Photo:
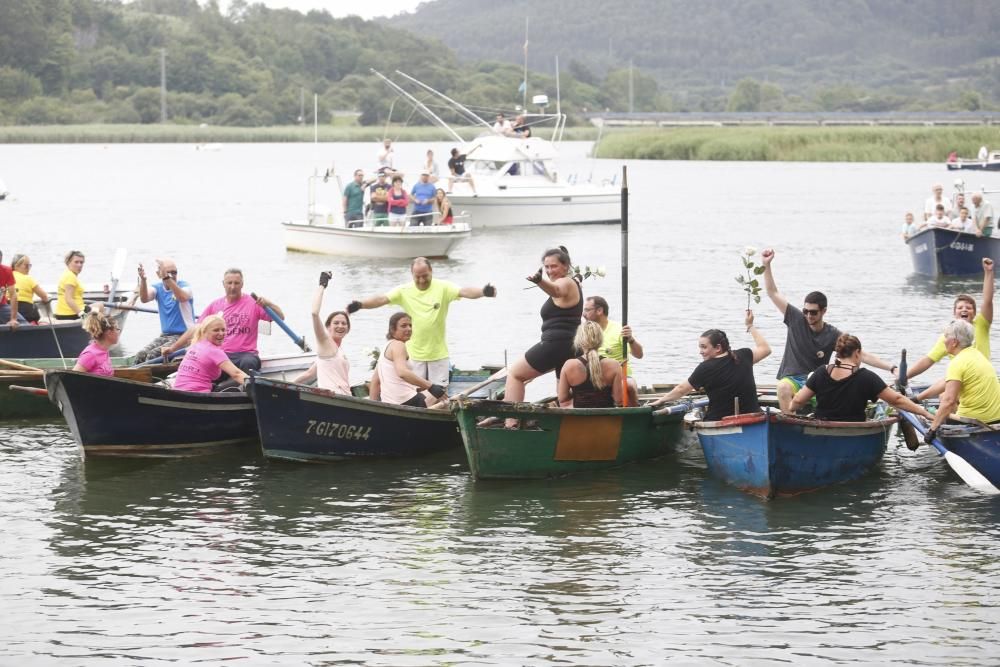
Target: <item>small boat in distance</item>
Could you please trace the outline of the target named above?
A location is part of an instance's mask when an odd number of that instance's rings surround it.
[[[1000,238],[981,236],[945,227],[926,226],[915,234],[906,239],[906,243],[910,250],[914,271],[919,274],[934,278],[956,276],[974,276],[983,274],[982,259],[986,256],[1000,263]]]
[[[947,170],[973,170],[1000,171],[1000,151],[989,151],[985,157],[969,158],[961,158],[954,154],[950,155],[946,164]]]

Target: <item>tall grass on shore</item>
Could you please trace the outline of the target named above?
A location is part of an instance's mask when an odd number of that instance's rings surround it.
[[[982,145],[1000,148],[1000,133],[994,126],[969,127],[687,127],[612,131],[606,134],[597,149],[597,157],[623,159],[754,161],[863,162],[943,162],[951,151],[957,151],[960,156],[974,158]]]
[[[314,135],[312,126],[285,126],[252,128],[161,124],[136,125],[94,124],[90,125],[15,126],[0,126],[0,144],[33,143],[59,144],[72,143],[257,143],[312,142]],[[318,137],[321,142],[354,142],[381,141],[385,127],[339,126],[319,126]],[[448,138],[439,128],[426,126],[390,127],[386,136],[399,141],[444,141]],[[597,128],[589,127],[567,128],[565,138],[569,140],[594,140],[597,135]],[[458,128],[458,133],[468,140],[480,134],[482,130]]]

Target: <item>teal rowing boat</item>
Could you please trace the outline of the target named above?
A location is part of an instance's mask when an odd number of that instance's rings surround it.
[[[678,405],[655,412],[649,407],[585,409],[551,408],[528,403],[510,403],[486,400],[461,400],[452,402],[451,407],[457,418],[472,475],[477,479],[538,479],[609,468],[632,462],[650,459],[669,453],[683,435],[683,418],[690,405]],[[508,417],[520,420],[519,429],[506,429],[503,424]],[[493,425],[479,426],[480,421],[493,417]]]

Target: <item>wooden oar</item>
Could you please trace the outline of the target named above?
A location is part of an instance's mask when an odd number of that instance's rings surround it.
[[[907,363],[907,354],[905,348],[901,350],[901,356],[897,371],[898,372],[897,381],[897,390],[905,394],[905,390],[908,382],[907,375],[908,370]]]
[[[140,368],[146,366],[163,363],[165,362],[164,357],[162,355],[149,359],[142,363],[135,366],[136,368]],[[187,348],[184,347],[169,354],[167,361],[174,359],[185,353]]]
[[[40,397],[48,397],[48,393],[47,389],[43,388],[30,387],[17,385],[9,385],[10,390],[28,394]]]
[[[36,371],[40,372],[43,370],[38,368],[4,359],[0,359],[0,365],[9,367],[17,370],[28,371]]]
[[[1000,494],[1000,490],[994,485],[965,459],[949,449],[939,438],[935,437],[930,443],[945,459],[950,466],[967,485],[981,492],[991,494]],[[923,436],[926,432],[926,428],[915,415],[904,410],[899,410],[899,414]]]
[[[627,166],[622,166],[621,205],[621,260],[622,276],[621,281],[622,303],[622,327],[627,326],[628,318],[628,204]],[[629,352],[628,341],[623,335],[622,342],[623,361],[621,370],[622,392],[622,406],[629,407],[628,383],[628,364]]]
[[[279,325],[298,347],[305,352],[310,352],[311,350],[307,344],[304,337],[300,336],[294,332],[274,310],[274,309],[268,306],[262,306],[275,323]],[[251,296],[256,300],[258,299],[257,294],[251,293]]]
[[[466,398],[477,391],[500,379],[505,379],[508,373],[508,368],[504,367],[484,380],[478,383],[458,394],[447,397],[451,400],[458,400]]]
[[[696,407],[704,407],[709,405],[709,398],[695,400],[690,402],[686,401],[659,409],[653,411],[653,415],[665,415],[685,413]]]
[[[158,314],[159,312],[157,309],[145,307],[116,304],[108,305],[106,303],[104,307],[119,310],[132,311],[149,313]]]

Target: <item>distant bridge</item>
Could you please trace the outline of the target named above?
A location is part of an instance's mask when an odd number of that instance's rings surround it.
[[[964,112],[927,112],[682,112],[629,113],[625,112],[589,112],[582,115],[597,127],[652,127],[795,126],[965,126],[1000,125],[1000,112],[986,111]]]

